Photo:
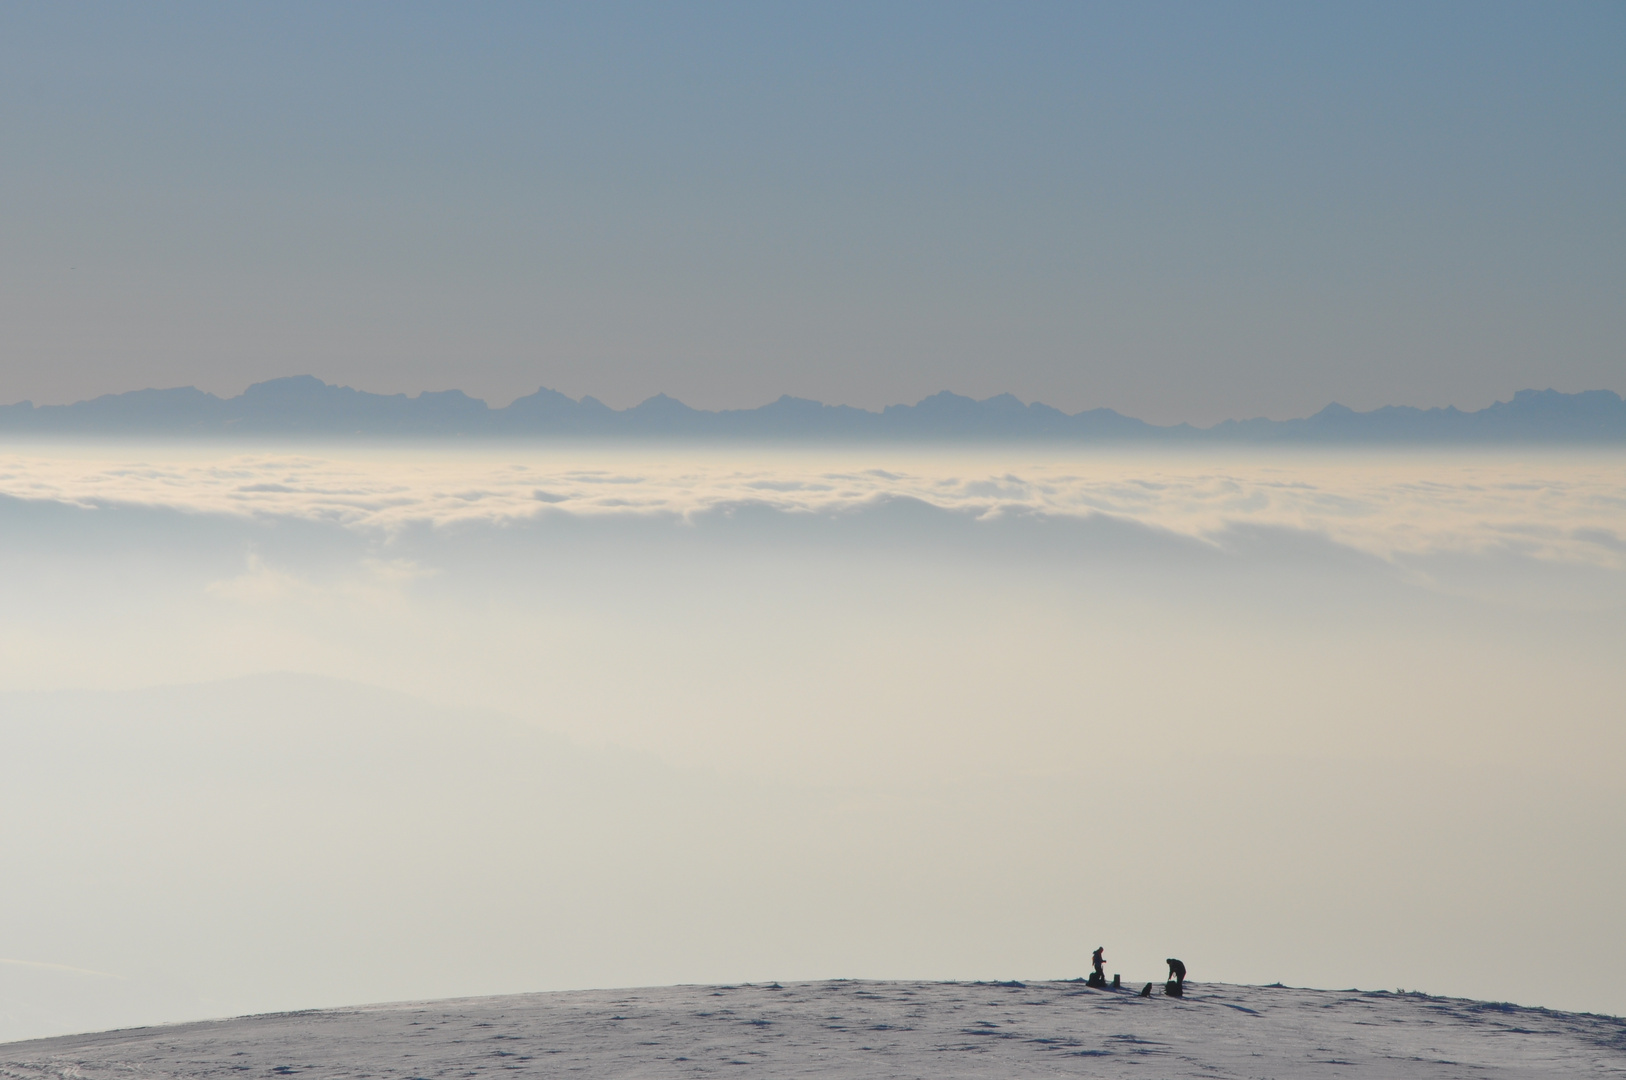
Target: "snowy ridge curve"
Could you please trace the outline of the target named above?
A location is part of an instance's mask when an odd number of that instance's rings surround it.
[[[990,983],[841,981],[784,985],[696,986],[535,994],[297,1012],[40,1040],[0,1046],[0,1075],[17,1078],[77,1077],[361,1076],[388,1078],[498,1075],[868,1077],[1116,1077],[1126,1075],[1227,1078],[1626,1076],[1626,1020],[1408,993],[1340,991],[1193,983],[1184,999],[1090,990],[1076,982]]]

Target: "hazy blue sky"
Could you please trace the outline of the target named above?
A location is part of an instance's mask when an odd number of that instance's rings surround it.
[[[872,407],[947,389],[980,396],[1006,391],[1071,409],[1107,405],[1157,421],[1306,413],[1328,402],[1481,405],[1523,387],[1626,389],[1626,302],[1626,8],[1618,4],[1090,5],[321,5],[5,5],[0,33],[0,401],[54,402],[142,386],[190,384],[230,394],[259,379],[303,372],[381,392],[459,387],[499,403],[543,385],[625,406],[661,390],[703,407],[753,406],[785,392]]]

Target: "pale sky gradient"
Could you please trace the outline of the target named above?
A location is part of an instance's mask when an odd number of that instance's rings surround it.
[[[1071,410],[1106,405],[1156,422],[1306,414],[1328,403],[1481,406],[1523,387],[1626,390],[1626,203],[1626,10],[1617,4],[853,5],[61,5],[7,4],[0,30],[0,401],[64,402],[115,390],[190,384],[227,395],[263,378],[302,373],[383,393],[457,387],[498,404],[543,385],[624,406],[663,391],[699,407],[754,406],[785,393],[874,408],[948,389],[980,397],[1006,391]]]

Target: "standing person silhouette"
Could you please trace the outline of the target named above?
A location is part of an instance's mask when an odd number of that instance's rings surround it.
[[[1098,947],[1092,954],[1092,962],[1094,971],[1093,982],[1097,985],[1104,984],[1105,980],[1104,973],[1104,947]]]

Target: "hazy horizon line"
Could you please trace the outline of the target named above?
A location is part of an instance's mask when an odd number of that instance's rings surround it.
[[[236,396],[222,397],[193,386],[145,389],[102,395],[63,405],[35,405],[28,400],[0,406],[0,433],[75,434],[147,434],[531,435],[867,438],[1162,439],[1208,438],[1274,441],[1626,441],[1626,398],[1607,388],[1570,393],[1526,388],[1479,410],[1392,404],[1360,412],[1334,402],[1308,417],[1226,419],[1202,428],[1189,423],[1155,424],[1102,406],[1071,413],[1036,400],[1027,402],[1008,392],[978,400],[949,390],[875,410],[786,395],[754,408],[700,410],[662,392],[619,410],[588,394],[576,399],[546,387],[497,407],[458,389],[382,394],[327,382],[313,375],[292,375],[254,383]]]
[[[140,387],[108,391],[68,401],[36,402],[29,397],[0,403],[0,411],[28,405],[36,410],[73,408],[105,400],[140,395],[191,391],[224,402],[236,401],[254,390],[281,383],[313,381],[326,388],[380,398],[411,401],[456,395],[484,405],[492,411],[504,411],[516,402],[540,394],[557,395],[579,404],[596,403],[615,413],[625,413],[659,401],[673,401],[696,412],[716,415],[755,411],[783,401],[806,402],[837,409],[849,409],[878,416],[890,409],[914,407],[933,398],[950,397],[983,404],[1001,399],[1013,399],[1026,407],[1043,406],[1070,416],[1106,411],[1127,415],[1111,405],[1096,405],[1070,413],[1037,397],[1025,399],[1011,390],[979,398],[946,387],[912,401],[898,401],[875,408],[843,402],[828,402],[787,392],[755,405],[718,408],[694,406],[663,390],[650,394],[629,405],[613,406],[591,392],[577,397],[541,383],[532,393],[518,395],[503,405],[492,404],[490,399],[475,396],[457,387],[425,388],[415,392],[370,390],[306,373],[275,376],[250,383],[235,395],[200,389],[194,384]],[[1477,409],[1454,404],[1425,405],[1391,402],[1368,409],[1350,409],[1360,415],[1390,409],[1475,413],[1498,404],[1508,404],[1515,395],[1530,393],[1552,393],[1567,396],[1602,393],[1626,399],[1626,390],[1597,387],[1574,391],[1529,386],[1515,391],[1508,398],[1494,397],[1490,404]],[[1207,430],[1224,423],[1263,420],[1278,423],[1310,418],[1329,409],[1346,409],[1338,400],[1331,400],[1319,410],[1303,416],[1270,417],[1263,414],[1230,417],[1205,425],[1185,420],[1169,423],[1143,422],[1156,427]]]

